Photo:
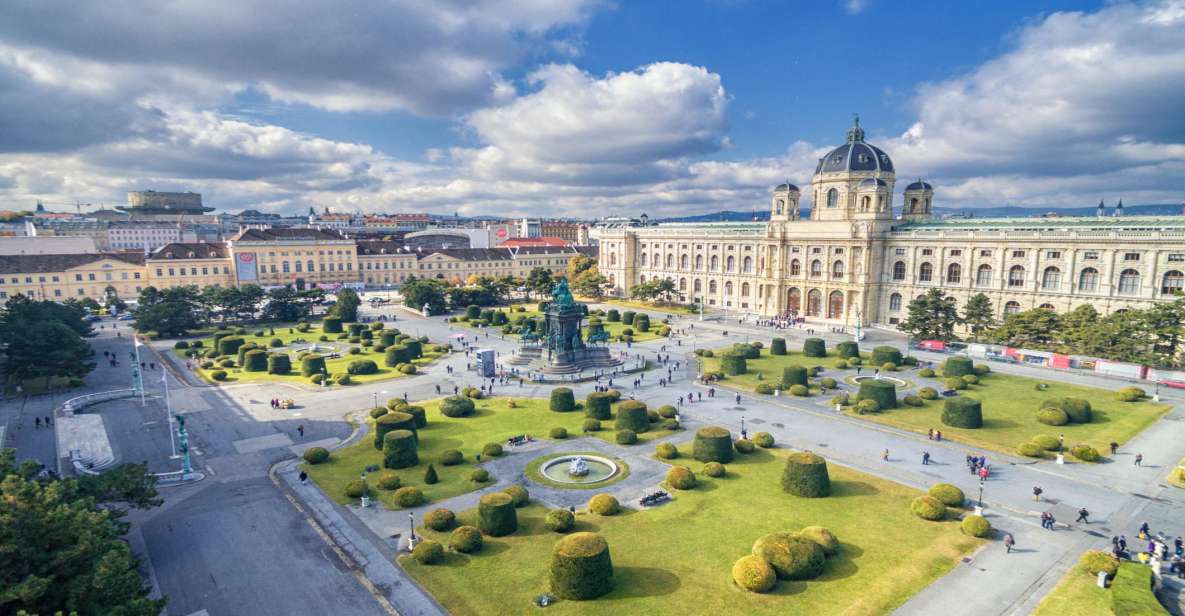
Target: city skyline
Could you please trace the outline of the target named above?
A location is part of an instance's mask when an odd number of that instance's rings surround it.
[[[860,114],[870,142],[892,152],[901,178],[923,177],[935,185],[935,207],[960,208],[1012,205],[1049,208],[1091,205],[1101,199],[1130,203],[1180,203],[1185,162],[1185,126],[1174,108],[1185,77],[1179,44],[1185,29],[1185,2],[1053,3],[1041,14],[1017,2],[980,15],[969,8],[853,1],[784,8],[756,2],[706,2],[685,7],[612,5],[575,0],[536,6],[375,6],[341,14],[310,3],[278,20],[264,2],[213,11],[182,3],[165,8],[75,7],[69,15],[39,4],[14,3],[0,10],[0,80],[8,93],[0,99],[0,208],[29,210],[39,198],[55,210],[75,201],[118,205],[129,189],[193,190],[221,212],[249,209],[292,215],[325,206],[341,211],[397,211],[517,216],[670,215],[761,209],[772,187],[786,180],[806,186],[819,156],[840,142],[854,112]]]

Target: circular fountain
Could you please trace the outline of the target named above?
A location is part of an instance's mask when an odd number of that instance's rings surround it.
[[[584,454],[565,454],[549,459],[540,466],[539,471],[546,479],[554,482],[576,486],[583,486],[605,482],[617,476],[620,470],[617,463],[609,459],[600,456]]]

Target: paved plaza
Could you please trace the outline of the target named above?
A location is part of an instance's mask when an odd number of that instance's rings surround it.
[[[405,393],[411,401],[435,398],[438,383],[445,391],[481,382],[465,365],[474,360],[456,352],[413,377],[327,390],[304,385],[251,383],[211,386],[194,377],[162,341],[140,351],[157,369],[146,371],[147,397],[100,403],[85,412],[101,418],[100,438],[107,438],[114,463],[147,461],[153,473],[179,469],[169,432],[162,374],[167,374],[171,409],[187,419],[195,468],[206,475],[197,483],[161,489],[166,504],[155,510],[131,513],[133,547],[143,558],[154,589],[169,597],[169,614],[439,614],[447,612],[409,578],[393,560],[406,541],[409,517],[440,506],[460,511],[473,507],[482,493],[523,481],[528,461],[551,451],[595,450],[626,459],[631,475],[607,490],[628,503],[659,486],[665,467],[651,458],[653,445],[625,448],[592,438],[536,443],[489,463],[496,484],[408,512],[336,505],[311,483],[300,484],[295,457],[312,444],[334,448],[350,439],[365,438],[365,422],[348,422],[346,416]],[[1120,450],[1110,464],[1061,464],[987,453],[994,469],[982,496],[991,525],[1015,536],[1018,549],[1008,555],[997,540],[970,555],[956,569],[909,600],[897,613],[1028,614],[1086,549],[1106,546],[1114,533],[1132,536],[1142,520],[1173,535],[1185,534],[1185,522],[1179,515],[1185,496],[1164,484],[1164,475],[1184,454],[1185,400],[1173,391],[1161,395],[1175,409]],[[796,329],[775,332],[726,317],[704,321],[681,315],[672,324],[685,335],[633,345],[628,351],[654,361],[659,352],[680,363],[667,388],[658,384],[666,366],[649,371],[636,390],[627,377],[614,386],[654,408],[694,392],[704,399],[680,408],[684,430],[665,438],[678,445],[703,425],[771,432],[781,445],[820,452],[831,462],[923,490],[940,481],[951,482],[976,499],[979,484],[962,463],[966,455],[984,452],[842,415],[827,406],[824,399],[742,395],[740,404],[725,387],[712,399],[696,381],[695,349],[782,336],[795,348],[808,334]],[[8,398],[0,407],[4,445],[53,469],[66,453],[57,450],[53,430],[33,426],[34,416],[47,417],[69,396],[129,387],[130,329],[113,330],[107,320],[93,344],[122,360],[117,368],[102,360],[83,392]],[[460,333],[505,356],[517,346],[512,340],[385,307],[402,331],[441,340]],[[994,370],[1115,389],[1125,383],[1020,366],[994,365]],[[579,506],[590,494],[529,485],[533,497],[553,507]],[[495,396],[545,397],[555,385],[496,386]],[[861,345],[903,344],[899,336],[873,330]],[[1062,522],[1053,532],[1041,528],[1037,516],[1048,509]],[[1093,512],[1089,526],[1071,522],[1079,506]],[[272,409],[270,398],[294,398],[296,409]],[[1032,486],[1043,485],[1047,499],[1038,505],[1030,497]],[[592,383],[573,384],[577,400],[592,392]],[[823,333],[830,346],[851,336]],[[1130,463],[1137,451],[1145,456],[1142,468]],[[923,450],[932,454],[932,464],[920,464]]]

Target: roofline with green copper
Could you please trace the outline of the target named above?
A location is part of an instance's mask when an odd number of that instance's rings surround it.
[[[1185,228],[1185,216],[1133,216],[1111,217],[1077,216],[1059,216],[1046,218],[1028,217],[988,218],[966,218],[900,222],[894,225],[894,230],[903,231],[938,229],[948,230],[953,229],[980,230],[1025,228],[1030,229],[1096,228],[1103,230],[1126,230],[1131,229],[1154,230],[1169,228]]]

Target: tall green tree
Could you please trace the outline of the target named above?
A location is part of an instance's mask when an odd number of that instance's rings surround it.
[[[1046,349],[1051,347],[1054,342],[1060,340],[1062,331],[1059,316],[1052,310],[1037,308],[1008,315],[1000,326],[991,332],[991,338],[995,342],[1012,346],[1034,349]]]
[[[525,285],[529,291],[541,295],[545,295],[550,292],[555,283],[555,279],[552,273],[549,269],[542,267],[534,267],[528,274],[526,278]]]
[[[134,311],[136,329],[141,332],[154,331],[165,337],[185,335],[188,331],[200,327],[203,322],[203,313],[199,299],[199,293],[196,286],[182,286],[169,288],[162,291],[150,286],[141,291],[138,308]]]
[[[596,270],[597,266],[596,260],[583,254],[572,257],[568,262],[567,267],[567,278],[572,281],[575,281],[577,277],[587,271]]]
[[[265,320],[283,322],[292,322],[307,318],[311,313],[314,305],[324,297],[324,290],[317,288],[298,290],[289,285],[268,290],[262,315]]]
[[[978,341],[981,335],[997,325],[994,315],[994,309],[990,300],[984,293],[977,293],[967,299],[963,307],[962,321],[971,331],[973,340]]]
[[[585,271],[577,275],[573,280],[573,290],[581,295],[599,300],[604,294],[606,286],[609,284],[608,280],[594,268]]]
[[[336,301],[329,313],[340,318],[344,322],[356,322],[358,317],[358,311],[361,301],[358,295],[354,290],[347,288],[342,288],[336,294]]]
[[[1150,342],[1149,362],[1159,366],[1178,367],[1182,365],[1183,353],[1183,337],[1185,337],[1185,298],[1178,298],[1172,302],[1158,303],[1134,316],[1141,320]]]
[[[431,306],[433,311],[438,313],[445,308],[445,283],[430,279],[417,279],[412,276],[399,287],[404,300],[405,305],[415,310],[422,310],[425,305]]]
[[[952,301],[947,301],[940,289],[931,288],[923,296],[913,299],[908,306],[908,317],[898,325],[898,329],[919,340],[936,340],[949,341],[954,338],[954,329],[961,321],[956,304]]]
[[[8,300],[0,314],[0,343],[4,348],[4,373],[8,385],[18,385],[28,380],[43,378],[47,386],[54,377],[83,377],[94,368],[93,349],[84,337],[91,334],[90,324],[82,319],[84,311],[78,303],[72,302],[60,304],[50,301],[35,301],[19,294]]]

